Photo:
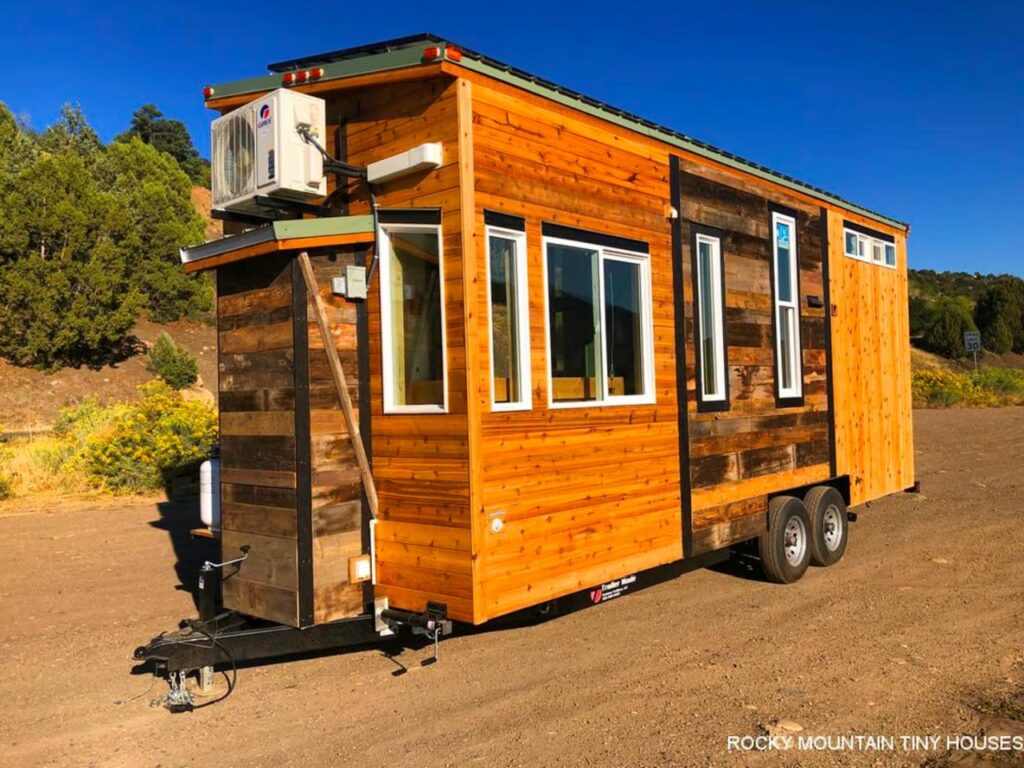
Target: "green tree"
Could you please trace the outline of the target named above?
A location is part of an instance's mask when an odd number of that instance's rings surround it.
[[[910,333],[912,337],[917,337],[924,333],[931,321],[931,309],[929,301],[916,295],[909,298],[909,319]]]
[[[135,137],[158,150],[172,156],[193,182],[206,187],[210,187],[210,171],[209,162],[201,158],[184,123],[178,120],[165,118],[160,110],[153,104],[145,104],[133,113],[129,129],[115,138],[115,142],[126,142]]]
[[[986,330],[982,331],[982,336],[984,347],[998,354],[1005,354],[1013,349],[1013,335],[1009,327],[1003,317],[996,317],[995,320],[988,325]]]
[[[927,349],[950,358],[963,357],[966,353],[963,337],[965,331],[976,330],[971,311],[969,299],[961,298],[942,297],[936,301],[932,311],[932,320],[925,332],[923,340]]]
[[[974,312],[975,320],[987,347],[996,351],[994,347],[989,346],[989,340],[1005,331],[994,328],[1000,321],[1011,338],[1010,347],[1016,351],[1024,351],[1024,281],[1010,276],[1001,276],[993,281],[979,297]]]
[[[14,177],[34,161],[38,153],[36,145],[26,133],[23,126],[4,103],[0,101],[0,194],[4,194],[9,189]]]
[[[60,118],[40,135],[39,140],[40,147],[50,153],[59,153],[70,151],[90,163],[98,156],[102,149],[102,144],[97,134],[89,125],[80,105],[65,103],[62,108]]]
[[[174,342],[170,335],[165,332],[159,336],[149,353],[150,361],[146,369],[158,376],[174,390],[180,390],[193,384],[198,378],[198,364],[196,358],[187,348]]]
[[[184,272],[179,262],[179,248],[203,241],[205,224],[191,202],[191,182],[171,157],[136,138],[111,144],[96,165],[95,174],[101,186],[120,198],[133,219],[139,247],[131,262],[131,281],[146,297],[150,317],[157,322],[167,322],[184,317],[195,318],[210,308],[213,293],[211,281],[205,275],[197,277]]]
[[[139,246],[130,215],[116,196],[97,187],[82,155],[69,145],[62,151],[40,157],[15,177],[0,201],[0,355],[17,363],[51,369],[67,364],[89,364],[108,358],[122,348],[142,303],[140,294],[129,283],[128,260]]]

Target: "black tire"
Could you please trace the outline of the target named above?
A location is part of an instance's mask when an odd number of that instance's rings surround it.
[[[826,567],[836,563],[844,556],[849,533],[847,508],[842,496],[836,489],[826,486],[815,486],[807,492],[804,503],[811,521],[811,563],[817,566]]]
[[[778,496],[769,501],[768,516],[768,530],[758,538],[758,551],[765,576],[772,582],[783,584],[793,583],[803,576],[810,563],[811,524],[802,500],[791,496]],[[787,554],[787,541],[791,547]]]

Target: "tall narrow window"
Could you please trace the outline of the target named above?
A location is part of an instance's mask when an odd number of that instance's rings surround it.
[[[644,395],[644,338],[642,316],[642,264],[634,260],[608,254],[603,261],[605,369],[608,397]]]
[[[889,267],[896,267],[896,251],[894,243],[886,243],[884,247],[885,249],[885,264]]]
[[[774,297],[775,301],[776,367],[777,394],[780,400],[801,398],[802,394],[802,374],[798,285],[798,266],[795,218],[773,211],[772,216]]]
[[[698,232],[694,238],[695,292],[696,332],[699,405],[707,404],[724,405],[728,399],[726,369],[726,355],[724,335],[723,269],[720,237]]]
[[[555,406],[654,402],[649,260],[647,255],[618,249],[620,238],[594,235],[595,243],[551,237],[545,237],[545,263],[550,404]],[[551,229],[560,232],[567,229],[550,224]],[[589,234],[570,229],[582,238]]]
[[[440,227],[436,226],[393,224],[382,226],[381,291],[381,325],[382,331],[384,404],[386,412],[444,412],[446,405],[446,376]]]
[[[493,227],[487,227],[488,256],[488,284],[491,362],[492,400],[494,410],[516,410],[530,407],[529,337],[525,237],[525,232]]]
[[[600,349],[600,312],[598,272],[599,250],[553,243],[547,246],[548,305],[550,342],[550,365],[552,380],[552,402],[585,402],[599,399],[598,376]]]

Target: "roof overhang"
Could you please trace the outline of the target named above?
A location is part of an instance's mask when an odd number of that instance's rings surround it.
[[[190,248],[181,249],[180,257],[186,272],[196,272],[271,253],[373,243],[374,237],[373,217],[368,215],[280,221],[276,221],[238,235],[231,235]]]

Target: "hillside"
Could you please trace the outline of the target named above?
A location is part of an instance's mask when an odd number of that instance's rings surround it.
[[[85,367],[65,367],[53,373],[46,373],[36,369],[16,366],[0,358],[0,433],[48,430],[61,409],[79,402],[88,397],[94,397],[105,403],[135,399],[137,386],[154,378],[146,369],[148,361],[145,350],[165,331],[194,354],[199,362],[200,378],[193,396],[209,398],[214,396],[202,389],[216,390],[216,331],[210,324],[184,321],[158,324],[141,318],[130,332],[138,341],[136,354],[118,363],[97,369]],[[211,191],[202,187],[192,187],[192,203],[205,222],[205,236],[209,240],[223,235],[222,223],[211,217]]]

